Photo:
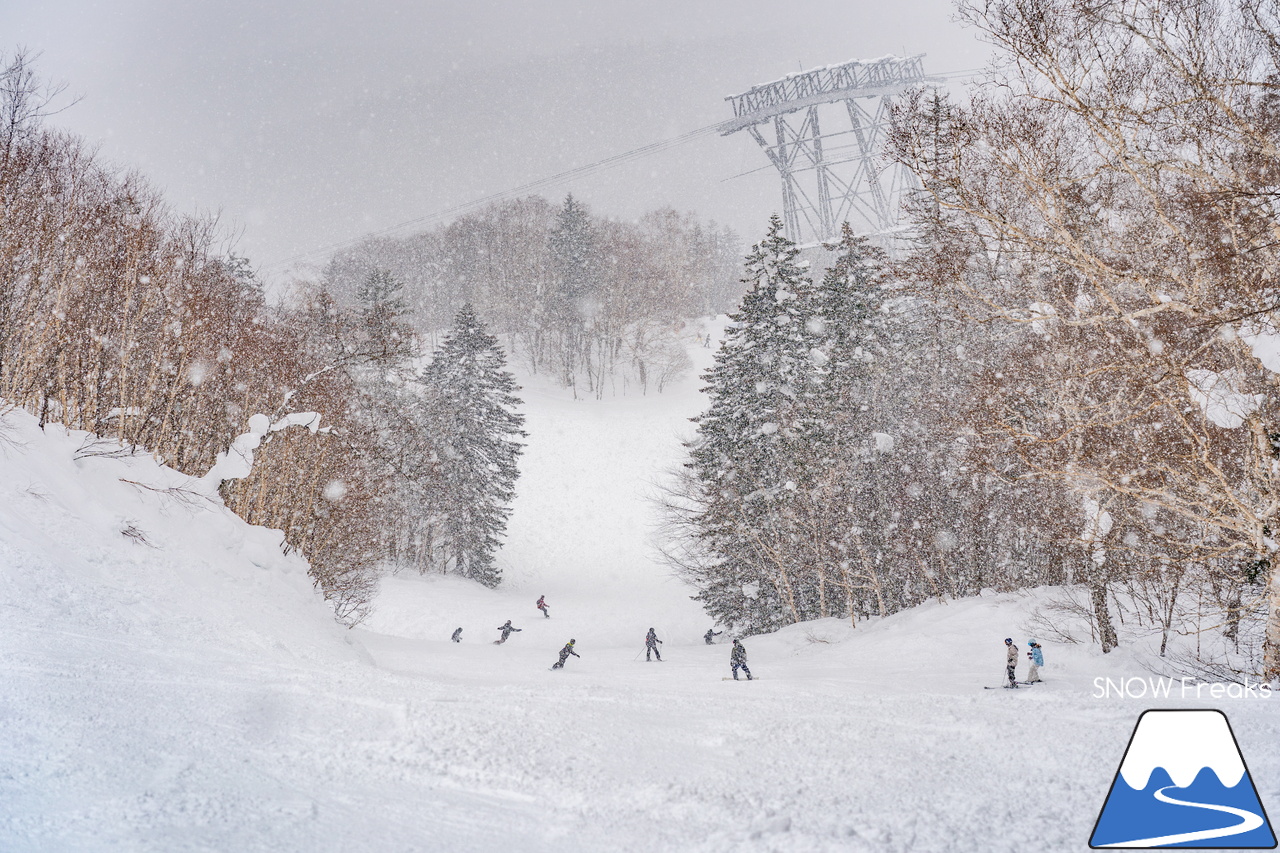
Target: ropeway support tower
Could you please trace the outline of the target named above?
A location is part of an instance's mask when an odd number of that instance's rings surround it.
[[[909,170],[887,160],[883,153],[892,98],[911,87],[941,81],[924,76],[922,54],[906,58],[890,57],[870,61],[860,60],[798,72],[727,98],[735,117],[720,126],[721,136],[747,130],[764,151],[782,178],[784,227],[790,239],[803,247],[836,239],[845,220],[858,232],[888,246],[897,227],[902,193],[916,184]]]

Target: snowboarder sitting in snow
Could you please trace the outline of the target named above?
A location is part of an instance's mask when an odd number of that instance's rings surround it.
[[[1043,665],[1044,661],[1041,646],[1033,639],[1028,640],[1029,645],[1028,656],[1030,660],[1029,666],[1029,670],[1027,679],[1028,683],[1043,683],[1039,676],[1039,667]]]
[[[540,596],[536,605],[539,610],[543,612],[545,618],[549,618],[549,608],[545,601],[545,596]]]
[[[570,639],[567,644],[563,647],[559,653],[559,659],[557,663],[553,664],[552,669],[559,669],[564,667],[567,657],[571,655],[577,657],[582,657],[573,650],[575,639]]]
[[[460,642],[461,636],[463,630],[460,626],[452,633],[451,640],[456,643]]]
[[[746,662],[746,653],[745,648],[738,639],[734,639],[731,654],[731,667],[734,680],[739,680],[738,674],[738,670],[741,669],[745,672],[748,680],[752,680],[752,676]]]
[[[1015,671],[1018,661],[1018,648],[1013,642],[1011,638],[1006,638],[1005,642],[1007,650],[1006,659],[1006,666],[1008,682],[1009,687],[1018,688]]]
[[[645,639],[646,651],[646,661],[651,661],[650,654],[656,655],[658,661],[661,662],[661,656],[656,646],[663,642],[656,637],[655,631],[651,626]]]
[[[502,632],[501,640],[495,641],[495,644],[502,644],[507,640],[511,632],[519,632],[523,629],[514,628],[512,625],[511,620],[507,620],[504,624],[497,629]]]
[[[721,634],[723,632],[717,632],[713,629],[709,629],[704,636],[705,644],[710,645],[714,643],[713,637]]]

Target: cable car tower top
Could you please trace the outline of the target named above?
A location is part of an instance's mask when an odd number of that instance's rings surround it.
[[[765,152],[782,177],[784,223],[788,236],[800,246],[837,239],[842,222],[849,221],[855,231],[887,243],[897,225],[901,194],[915,182],[909,171],[882,158],[882,148],[887,130],[891,98],[912,86],[941,81],[924,76],[922,54],[906,58],[888,57],[876,60],[857,60],[796,73],[727,98],[735,117],[719,126],[723,136],[746,129]],[[842,107],[827,110],[826,133],[821,130],[819,108],[837,104]],[[772,121],[774,142],[767,141],[760,128]]]

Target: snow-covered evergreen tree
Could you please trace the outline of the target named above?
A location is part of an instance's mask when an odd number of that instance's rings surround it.
[[[399,363],[412,355],[413,345],[412,327],[407,321],[408,306],[403,296],[403,283],[387,269],[374,269],[363,280],[356,294],[359,308],[361,348],[369,361],[384,365]]]
[[[506,357],[496,338],[488,333],[469,303],[458,312],[453,327],[421,377],[435,414],[443,489],[447,497],[437,506],[433,534],[438,566],[495,587],[502,579],[494,558],[508,518],[518,472],[517,462],[523,446],[523,416],[516,411],[521,402],[514,393],[519,390],[511,373],[506,370]]]
[[[556,348],[559,374],[565,385],[572,385],[580,361],[584,358],[587,345],[587,324],[591,309],[590,303],[598,286],[595,253],[596,234],[587,208],[569,194],[557,216],[555,225],[549,236],[548,245],[553,273],[553,291],[545,301],[553,333],[558,339]]]
[[[747,255],[744,281],[749,288],[706,377],[710,401],[707,411],[695,419],[698,428],[689,463],[698,485],[702,505],[698,522],[702,547],[713,557],[693,578],[708,611],[722,621],[756,632],[800,619],[801,602],[797,599],[795,549],[788,547],[795,498],[806,467],[806,446],[815,427],[809,404],[819,385],[814,353],[820,328],[813,320],[814,288],[797,262],[798,250],[782,233],[781,219],[774,215],[766,238]]]

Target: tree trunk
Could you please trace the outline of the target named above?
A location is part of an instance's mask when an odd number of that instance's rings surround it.
[[[1105,655],[1118,646],[1118,638],[1114,627],[1112,623],[1107,600],[1108,592],[1105,577],[1100,570],[1096,570],[1091,573],[1089,588],[1094,615],[1102,650]]]
[[[1264,667],[1264,677],[1269,680],[1280,680],[1280,559],[1273,559],[1268,590],[1268,617],[1265,636],[1263,661]]]

